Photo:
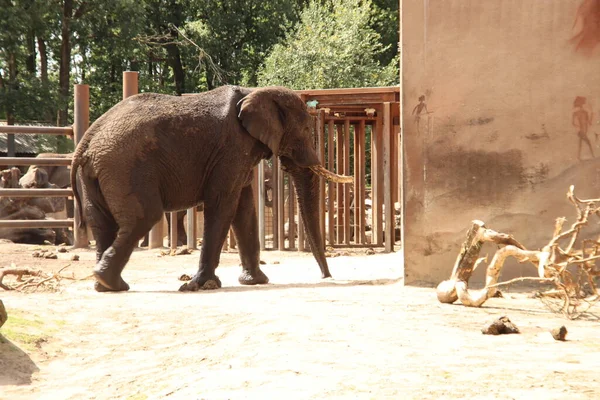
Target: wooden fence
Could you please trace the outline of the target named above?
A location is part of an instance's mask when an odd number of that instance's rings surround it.
[[[61,135],[69,136],[77,144],[89,126],[89,85],[74,85],[74,123],[71,127],[27,126],[5,125],[0,127],[0,133],[9,134],[9,143],[11,135],[24,134]],[[75,203],[74,219],[38,220],[0,220],[0,228],[71,228],[74,232],[74,247],[87,247],[88,243],[86,231],[74,228],[79,226],[79,212]],[[7,189],[1,188],[0,197],[73,197],[72,189]],[[71,158],[46,158],[12,157],[2,158],[2,163],[11,166],[29,166],[33,165],[44,166],[71,166]]]
[[[354,176],[354,185],[327,183],[321,177],[319,205],[319,216],[324,245],[335,247],[384,247],[388,251],[393,251],[399,226],[396,221],[397,205],[400,198],[400,188],[399,91],[397,87],[378,88],[299,91],[300,96],[313,106],[315,147],[324,166],[337,173]],[[261,249],[296,250],[308,250],[302,220],[299,215],[292,179],[281,169],[279,159],[263,160],[255,169],[253,184],[258,213]],[[74,124],[70,127],[0,126],[0,133],[15,134],[42,134],[69,135],[77,144],[89,126],[89,86],[75,84],[75,97]],[[56,220],[0,220],[0,228],[56,227],[78,227],[79,212],[75,208],[74,219]],[[72,189],[0,189],[0,196],[21,197],[72,196]],[[187,211],[187,246],[196,249],[197,237],[202,234],[202,212],[192,208]],[[2,159],[6,165],[70,165],[72,160],[61,158],[12,158]],[[136,94],[138,90],[138,72],[123,72],[123,98]],[[149,248],[162,248],[164,238],[163,221],[150,231]],[[177,242],[177,213],[171,213],[171,247],[175,249]],[[86,247],[88,242],[85,231],[74,229],[75,247]],[[234,235],[230,233],[224,248],[236,246]]]

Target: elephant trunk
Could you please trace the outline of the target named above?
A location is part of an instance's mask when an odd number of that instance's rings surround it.
[[[295,168],[291,169],[287,168],[293,179],[296,189],[300,213],[304,224],[311,250],[322,272],[322,278],[327,278],[331,276],[325,255],[319,220],[319,177],[309,168]]]

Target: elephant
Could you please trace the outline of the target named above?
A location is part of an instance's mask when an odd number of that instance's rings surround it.
[[[48,178],[48,182],[55,185],[59,188],[65,188],[69,187],[71,183],[70,178],[70,172],[68,166],[45,166],[41,167],[37,166],[32,166],[28,169],[43,168],[47,172]],[[36,158],[71,158],[73,154],[71,153],[66,154],[50,153],[39,153]]]
[[[222,286],[215,272],[220,260],[220,253],[230,227],[236,236],[242,268],[238,281],[243,285],[267,284],[269,280],[259,266],[258,224],[252,189],[252,171],[261,159],[277,157],[295,182],[299,206],[313,255],[319,265],[322,279],[331,277],[325,256],[318,215],[319,181],[320,177],[340,183],[351,183],[353,178],[334,174],[321,165],[313,144],[312,129],[313,121],[305,103],[294,91],[281,87],[249,88],[228,85],[196,95],[181,96],[147,93],[131,96],[114,106],[92,124],[76,148],[72,162],[71,179],[75,199],[80,207],[82,226],[89,223],[97,244],[94,288],[100,292],[129,290],[129,286],[122,277],[122,272],[136,244],[162,217],[163,213],[204,205],[204,233],[198,271],[180,290],[216,289]]]
[[[53,213],[65,210],[65,198],[45,197],[22,198],[0,197],[0,219],[23,220],[38,220],[45,219],[47,213]],[[16,243],[43,244],[47,242],[58,244],[63,243],[71,244],[72,239],[68,230],[60,228],[0,228],[0,238],[10,240]],[[56,185],[49,183],[47,172],[41,168],[32,168],[21,177],[19,168],[12,168],[8,170],[3,170],[0,179],[0,187],[7,188],[56,188]]]

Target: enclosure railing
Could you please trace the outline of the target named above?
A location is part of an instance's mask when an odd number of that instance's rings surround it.
[[[0,126],[0,132],[10,135],[27,134],[62,135],[69,136],[77,144],[89,126],[89,85],[77,84],[74,88],[74,124],[69,127],[31,126],[6,125]],[[79,229],[79,218],[78,205],[75,203],[74,217],[66,219],[30,220],[14,220],[6,219],[0,220],[0,228],[69,228],[73,230],[74,238],[74,247],[87,247],[88,243],[87,235],[85,229]],[[73,197],[72,189],[34,189],[0,188],[0,197],[23,197],[27,198],[40,197]],[[41,158],[19,157],[7,157],[1,159],[6,166],[29,166],[33,165],[44,166],[71,166],[71,158]],[[10,138],[7,142],[11,142]]]

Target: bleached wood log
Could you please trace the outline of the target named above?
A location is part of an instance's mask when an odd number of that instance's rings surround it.
[[[516,255],[521,259],[526,259],[538,253],[525,251],[525,247],[510,235],[487,229],[482,221],[474,220],[471,227],[467,233],[467,237],[456,260],[450,279],[439,284],[436,291],[438,300],[443,303],[453,303],[459,298],[464,305],[479,306],[495,293],[496,289],[488,288],[488,284],[496,284],[504,260],[510,255]],[[468,292],[468,282],[480,259],[479,254],[484,243],[489,241],[502,245],[506,245],[506,247],[497,252],[488,269],[486,281],[486,288],[473,298]]]

